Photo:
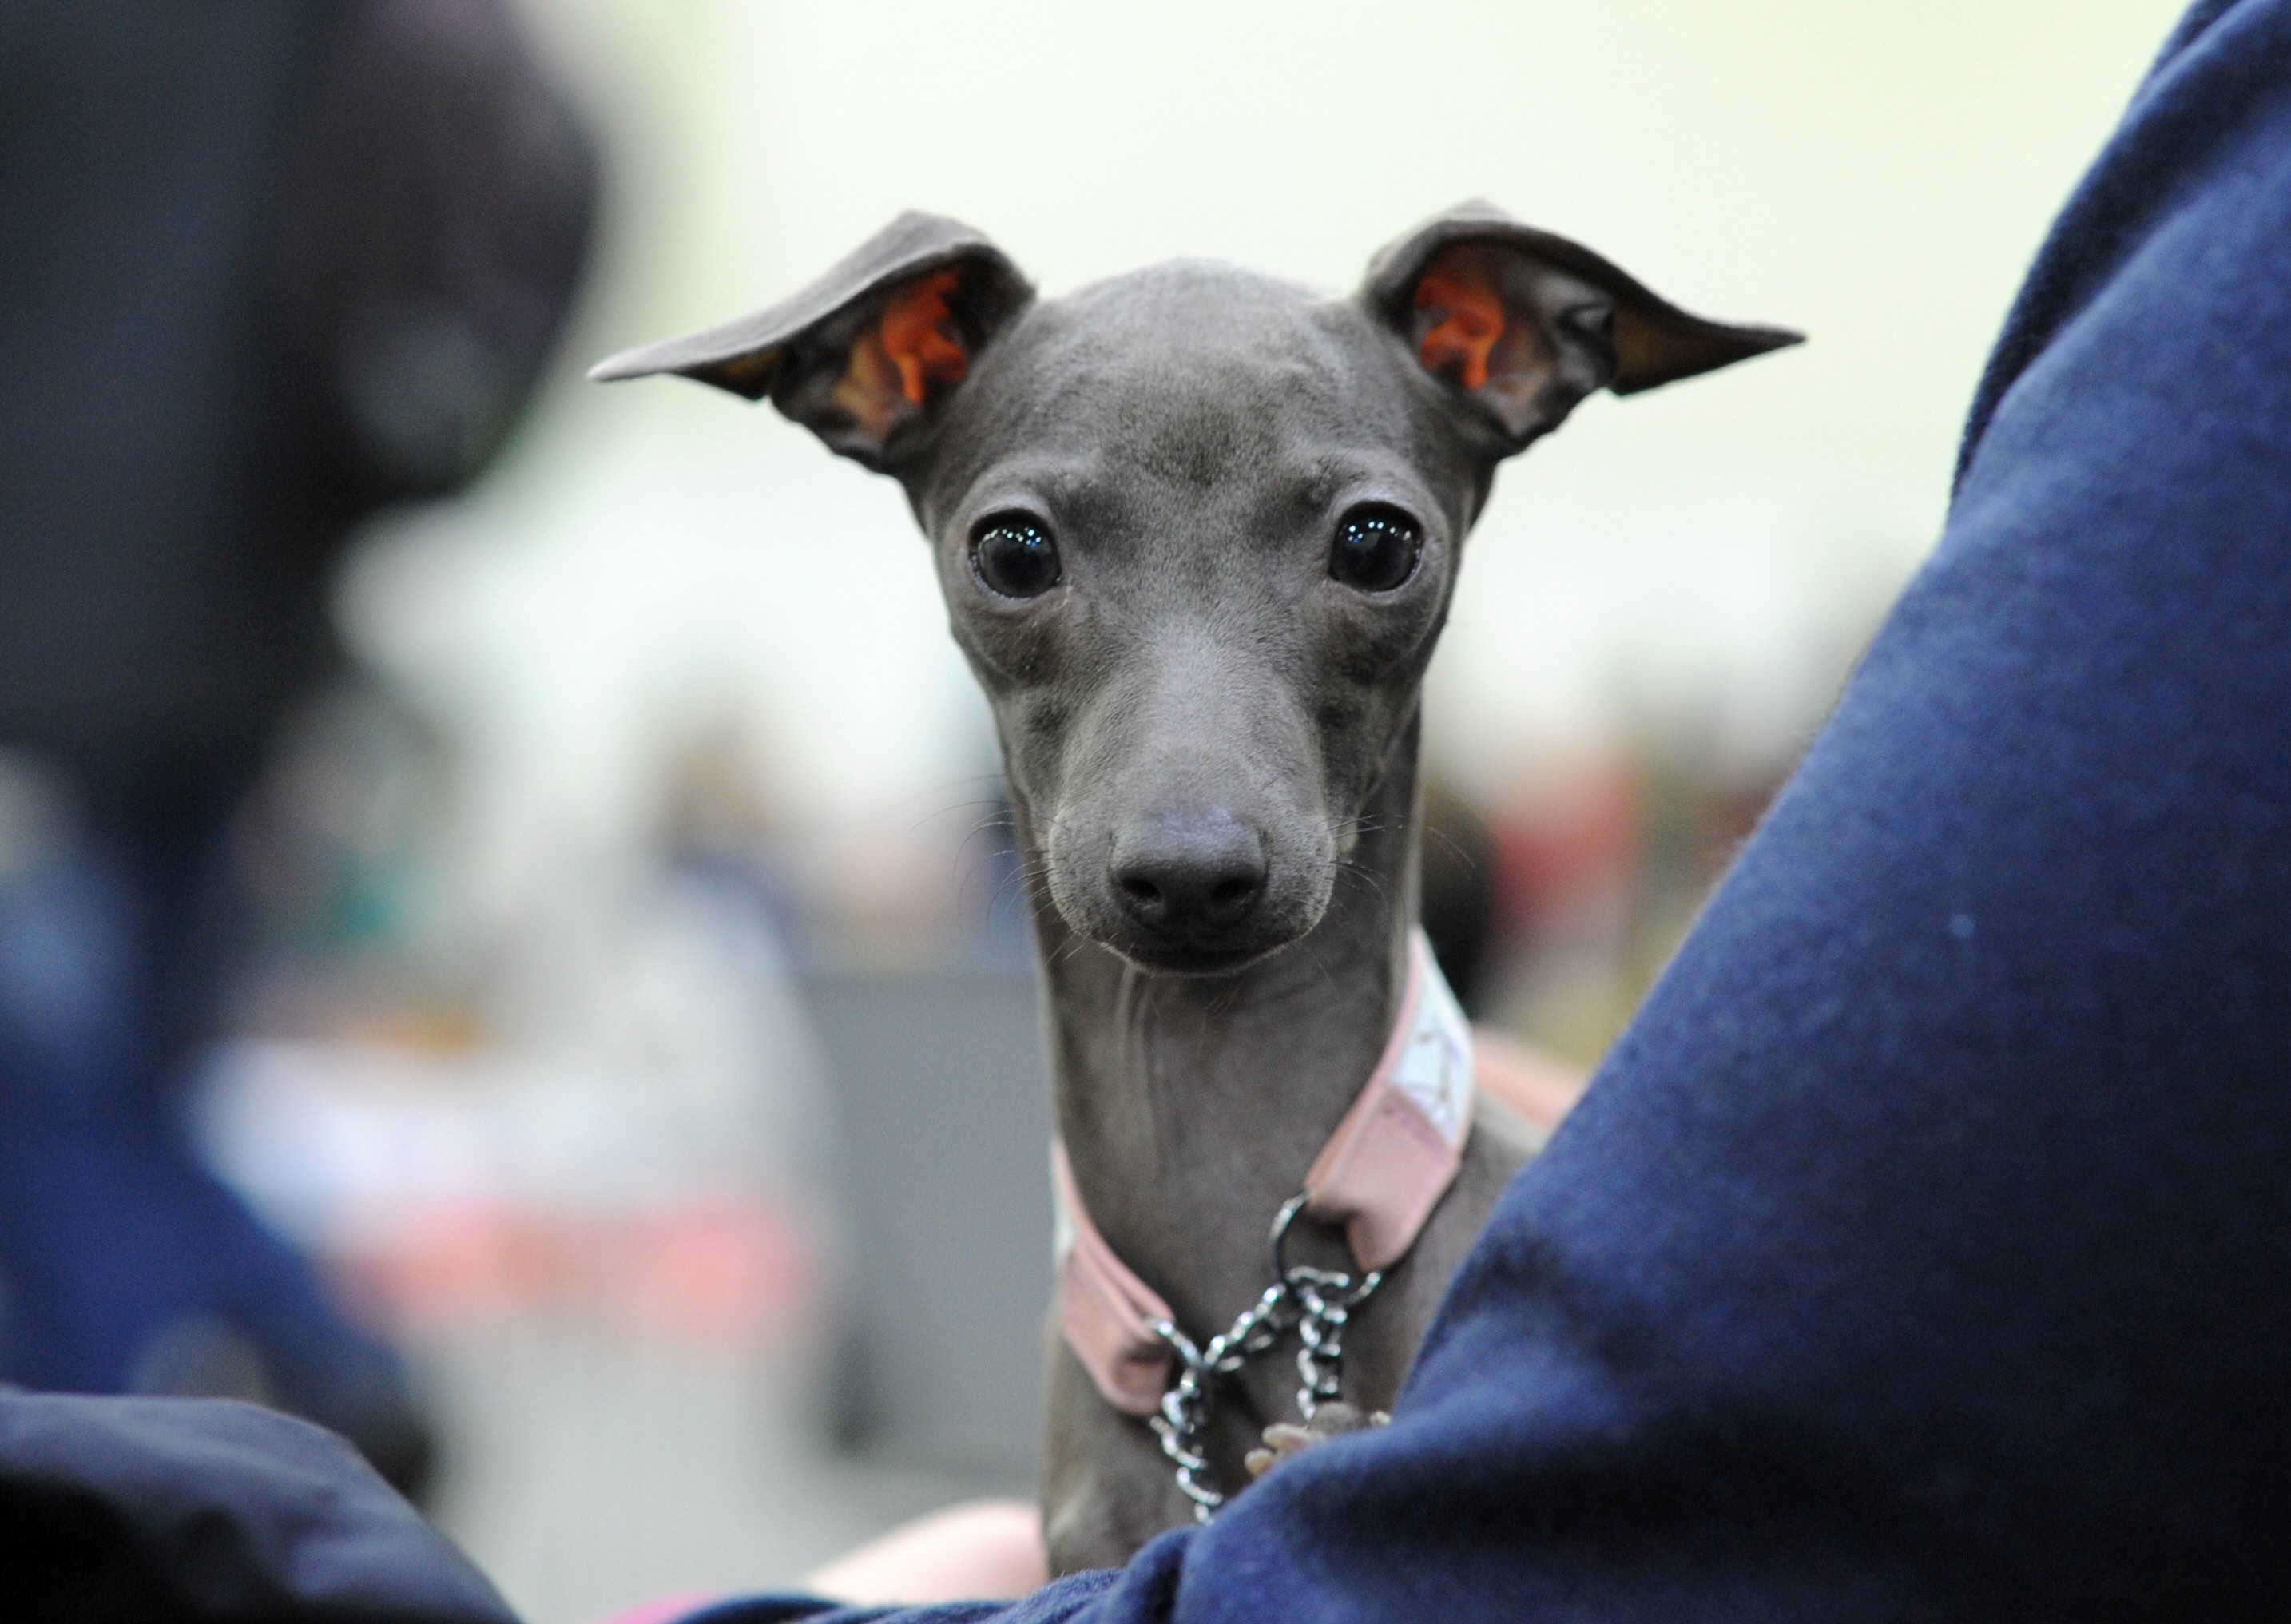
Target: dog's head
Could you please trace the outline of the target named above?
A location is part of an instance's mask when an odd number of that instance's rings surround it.
[[[1484,502],[1494,470],[1600,388],[1629,394],[1797,342],[1795,333],[1711,323],[1678,310],[1589,250],[1475,205],[1441,216],[1379,255],[1356,293],[1339,299],[1214,263],[1170,263],[1042,301],[1008,258],[968,227],[905,214],[794,298],[731,324],[628,352],[595,369],[600,380],[675,372],[777,406],[840,453],[899,479],[933,548],[954,635],[993,703],[1011,791],[1038,838],[1049,895],[1068,927],[1151,969],[1200,973],[1235,969],[1299,938],[1320,921],[1369,798],[1405,734],[1456,578],[1460,544]]]

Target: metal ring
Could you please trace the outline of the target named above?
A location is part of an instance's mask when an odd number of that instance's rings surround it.
[[[1310,1191],[1301,1191],[1286,1202],[1277,1212],[1270,1229],[1269,1246],[1274,1281],[1285,1282],[1291,1281],[1291,1271],[1285,1259],[1285,1241],[1296,1218],[1306,1209],[1312,1198]],[[1355,1275],[1348,1271],[1322,1269],[1308,1266],[1300,1266],[1300,1269],[1316,1287],[1342,1296],[1355,1291]]]

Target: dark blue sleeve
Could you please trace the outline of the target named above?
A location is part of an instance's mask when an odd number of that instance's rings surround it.
[[[2040,257],[1982,390],[1949,523],[1805,760],[1547,1154],[1517,1179],[1456,1283],[1389,1428],[1331,1443],[1272,1475],[1199,1534],[1172,1536],[1076,1607],[996,1617],[1235,1620],[2277,1619],[2291,1598],[2291,0],[2206,1],[2182,27]]]
[[[266,1620],[298,1624],[515,1624],[512,1615],[488,1582],[339,1438],[309,1425],[238,1402],[33,1394],[0,1387],[0,1617],[48,1620]]]
[[[786,1596],[743,1598],[710,1606],[680,1620],[679,1624],[851,1624],[888,1620],[899,1624],[1062,1624],[1084,1618],[1167,1619],[1185,1534],[1172,1534],[1144,1549],[1122,1571],[1082,1573],[1052,1583],[1019,1602],[956,1604],[920,1608],[845,1607],[815,1597]]]

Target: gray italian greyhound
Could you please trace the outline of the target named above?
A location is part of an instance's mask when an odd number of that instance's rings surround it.
[[[1690,316],[1594,253],[1475,203],[1439,216],[1378,255],[1356,293],[1338,298],[1218,263],[1170,262],[1042,301],[1003,253],[960,223],[907,213],[795,296],[744,319],[611,358],[594,378],[676,373],[776,406],[840,454],[898,479],[933,550],[953,634],[993,703],[1040,957],[1064,1178],[1086,1226],[1146,1298],[1154,1333],[1196,1352],[1268,1291],[1267,1232],[1353,1114],[1415,1000],[1419,687],[1495,470],[1601,387],[1628,395],[1798,342],[1798,334]],[[1298,1412],[1298,1372],[1268,1357],[1202,1376],[1215,1395],[1189,1433],[1146,1415],[1078,1355],[1071,1317],[1049,1377],[1044,1528],[1055,1572],[1113,1564],[1236,1484],[1259,1435]],[[1343,1334],[1345,1415],[1388,1407],[1446,1285],[1536,1134],[1485,1099],[1465,1106],[1429,1216],[1375,1280],[1325,1225],[1298,1228],[1340,1312],[1281,1322]]]

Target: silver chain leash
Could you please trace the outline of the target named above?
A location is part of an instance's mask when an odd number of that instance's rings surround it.
[[[1173,1350],[1179,1365],[1178,1379],[1162,1396],[1159,1413],[1147,1418],[1174,1469],[1178,1486],[1193,1504],[1197,1523],[1207,1523],[1227,1497],[1208,1481],[1208,1465],[1203,1450],[1213,1384],[1218,1378],[1236,1373],[1294,1327],[1300,1337],[1296,1363],[1301,1383],[1296,1402],[1302,1419],[1310,1422],[1320,1405],[1340,1398],[1344,1332],[1351,1312],[1367,1299],[1382,1282],[1382,1271],[1367,1271],[1356,1283],[1348,1273],[1285,1263],[1285,1241],[1290,1227],[1309,1198],[1302,1192],[1285,1202],[1273,1222],[1269,1239],[1274,1282],[1225,1332],[1199,1347],[1170,1320],[1156,1321],[1151,1328]]]

